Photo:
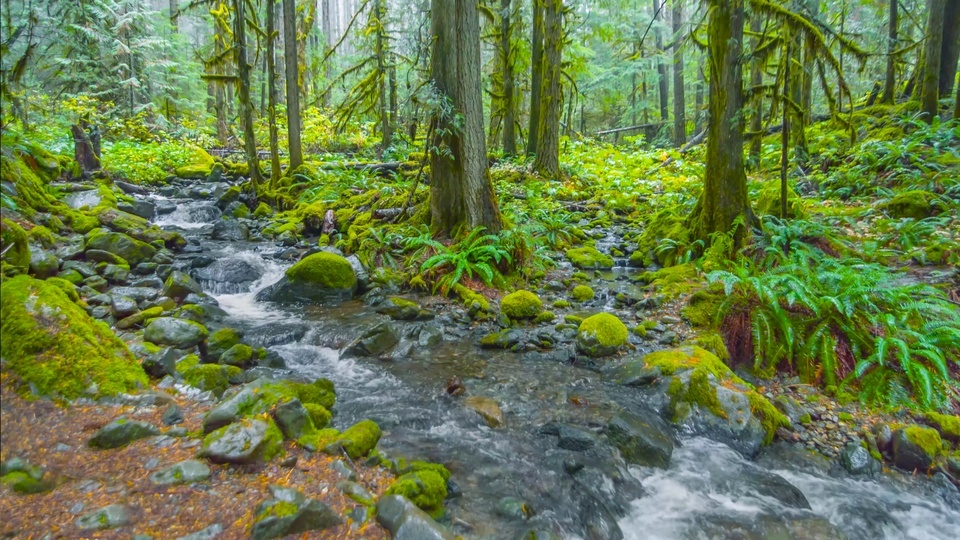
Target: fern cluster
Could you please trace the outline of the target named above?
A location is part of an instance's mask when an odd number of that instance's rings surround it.
[[[731,269],[711,272],[707,281],[722,284],[726,297],[717,314],[733,354],[752,355],[755,369],[768,371],[788,368],[796,371],[803,380],[827,385],[857,385],[864,400],[895,406],[919,406],[925,409],[947,407],[960,400],[960,385],[951,375],[960,372],[960,310],[940,291],[883,266],[852,257],[832,256],[822,236],[805,236],[816,228],[808,224],[791,226],[770,220],[759,240],[741,252]]]
[[[413,252],[414,259],[424,253],[427,257],[420,266],[420,273],[431,274],[435,277],[433,291],[439,290],[445,294],[461,281],[466,276],[470,278],[479,277],[486,285],[491,285],[500,274],[498,264],[511,262],[512,258],[502,244],[499,236],[491,234],[483,234],[486,230],[483,226],[472,230],[461,240],[452,246],[448,246],[436,240],[427,232],[418,236],[406,238],[401,242],[404,248]]]

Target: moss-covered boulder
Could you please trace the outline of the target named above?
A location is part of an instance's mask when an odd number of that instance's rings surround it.
[[[338,455],[344,450],[351,459],[358,459],[366,455],[375,448],[381,436],[381,428],[371,420],[363,420],[352,426],[343,432],[335,434],[335,430],[322,430],[317,433],[320,440],[329,437],[322,446],[324,452],[331,455]]]
[[[593,289],[586,285],[577,285],[572,291],[572,296],[575,301],[579,302],[583,302],[591,300],[595,297],[595,293]]]
[[[260,503],[256,509],[256,519],[251,532],[251,540],[267,540],[287,537],[293,535],[302,536],[306,532],[323,530],[342,524],[342,519],[338,513],[322,501],[307,498],[301,493],[293,489],[272,484],[270,488],[273,498]]]
[[[426,469],[403,474],[397,478],[384,493],[385,496],[394,495],[401,495],[423,510],[432,515],[436,515],[442,511],[442,505],[447,495],[446,483],[449,478],[449,472],[444,476],[440,471]]]
[[[163,291],[165,295],[179,302],[186,298],[190,294],[202,294],[203,290],[200,284],[189,275],[176,269],[169,275],[164,283]]]
[[[581,322],[578,329],[576,343],[578,351],[592,357],[602,357],[614,354],[627,344],[628,331],[625,325],[614,315],[607,313],[600,313],[595,315],[588,317]]]
[[[899,193],[886,202],[877,207],[881,210],[886,212],[891,216],[897,218],[906,218],[921,219],[939,214],[943,209],[944,203],[937,194],[928,191],[918,190],[910,190]]]
[[[86,251],[94,250],[103,251],[116,255],[132,265],[136,265],[142,262],[148,262],[157,252],[155,247],[125,234],[117,232],[113,232],[102,229],[95,229],[87,234],[85,247]]]
[[[260,219],[272,216],[274,212],[272,208],[264,202],[260,202],[256,208],[253,213],[254,218]]]
[[[305,257],[288,269],[280,281],[259,292],[256,299],[284,303],[302,303],[306,302],[325,303],[336,303],[351,298],[357,289],[357,277],[351,264],[344,257],[328,252],[319,252]]]
[[[501,301],[501,312],[513,320],[534,319],[542,310],[543,306],[542,300],[535,294],[529,291],[524,290],[520,290],[504,296]]]
[[[913,425],[894,430],[892,441],[893,460],[895,465],[902,469],[910,471],[917,470],[924,471],[930,467],[942,450],[943,444],[939,431],[930,427]]]
[[[638,240],[637,249],[631,254],[630,261],[631,266],[647,267],[657,263],[663,266],[671,266],[676,262],[676,251],[664,250],[657,254],[657,248],[662,239],[670,239],[682,245],[689,243],[690,239],[690,234],[685,224],[686,217],[671,209],[666,209],[656,213],[649,222]]]
[[[133,421],[121,416],[98,430],[88,442],[88,446],[104,449],[120,448],[140,439],[159,435],[160,431],[157,427],[145,422]]]
[[[224,463],[247,464],[263,461],[267,461],[282,453],[282,447],[283,435],[271,419],[244,419],[238,422],[230,424],[211,433],[204,438],[202,447],[198,455],[216,463]]]
[[[398,297],[389,297],[377,309],[378,313],[387,315],[396,320],[416,320],[421,313],[421,307],[416,303],[406,299]]]
[[[602,253],[592,247],[586,247],[567,249],[566,256],[576,268],[585,269],[609,269],[613,267],[614,262],[611,256]]]
[[[0,250],[3,250],[2,261],[5,275],[9,272],[5,269],[9,265],[10,269],[9,274],[26,273],[30,267],[31,259],[31,254],[28,242],[28,236],[24,229],[10,219],[3,219],[0,223]]]
[[[87,393],[98,395],[115,395],[146,386],[148,379],[140,365],[121,340],[103,323],[92,318],[55,284],[25,276],[18,276],[3,283],[0,294],[0,347],[7,366],[33,391],[41,395],[57,395],[67,399],[72,399]]]
[[[227,327],[218,330],[210,334],[207,340],[207,348],[208,354],[211,359],[219,359],[222,354],[232,347],[240,343],[243,336],[241,332],[232,328]]]

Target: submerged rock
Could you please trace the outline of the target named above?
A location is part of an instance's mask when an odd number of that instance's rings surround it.
[[[505,423],[504,415],[498,403],[492,398],[480,396],[469,396],[463,400],[464,405],[479,414],[489,426],[493,428],[502,427]]]

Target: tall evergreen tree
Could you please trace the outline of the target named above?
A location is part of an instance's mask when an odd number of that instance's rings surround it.
[[[536,172],[549,178],[558,178],[560,174],[559,163],[559,125],[562,100],[561,90],[563,34],[563,0],[544,0],[543,16],[544,36],[542,69],[541,73],[542,79],[540,98],[540,109],[536,155],[533,167]]]

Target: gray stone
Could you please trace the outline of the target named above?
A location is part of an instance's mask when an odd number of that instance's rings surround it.
[[[59,270],[60,263],[56,255],[50,252],[41,250],[35,248],[31,250],[29,267],[30,273],[39,279],[46,279],[50,277],[56,276]]]
[[[365,332],[346,347],[343,354],[346,356],[357,356],[374,357],[386,352],[393,347],[399,342],[398,334],[393,325],[386,323],[380,323]]]
[[[408,500],[399,495],[382,496],[377,503],[377,522],[392,534],[393,540],[455,540],[455,536],[444,527],[435,522],[431,517]]]
[[[305,428],[312,425],[309,413],[302,403],[298,399],[294,399],[280,404],[274,409],[274,415],[276,423],[286,438],[291,439],[298,439],[302,435]]]
[[[165,425],[176,425],[182,423],[184,419],[183,413],[180,407],[176,403],[172,403],[166,408],[162,414],[162,420]]]
[[[210,468],[204,463],[197,460],[189,459],[152,473],[149,477],[150,481],[157,485],[171,485],[188,484],[208,480],[211,474]]]
[[[351,499],[363,505],[373,505],[376,496],[361,485],[349,480],[345,480],[338,483],[337,485],[338,489]]]
[[[892,445],[893,461],[896,466],[902,469],[910,471],[915,470],[919,470],[924,471],[932,465],[935,456],[930,455],[919,445],[915,443],[908,437],[906,429],[900,428],[893,432],[892,437]]]
[[[842,465],[849,473],[854,475],[873,474],[880,471],[882,465],[872,457],[867,449],[857,443],[850,443],[841,451],[840,460]]]
[[[216,540],[223,531],[223,527],[219,524],[216,523],[199,531],[181,537],[177,540]]]
[[[198,294],[202,294],[203,290],[200,284],[191,277],[185,273],[175,269],[166,280],[163,287],[163,294],[180,302],[191,293]]]
[[[129,271],[125,267],[115,264],[107,264],[102,270],[101,274],[104,279],[113,284],[123,284],[127,282],[129,278]]]
[[[111,295],[111,306],[113,314],[118,318],[124,318],[134,314],[139,311],[138,303],[135,299],[125,296]]]
[[[109,449],[122,447],[136,440],[149,437],[161,434],[158,428],[148,423],[128,420],[125,416],[121,416],[100,429],[88,442],[89,446],[98,448]]]
[[[357,481],[357,473],[342,460],[337,459],[329,465],[329,469],[338,474],[341,478],[352,481]]]
[[[217,463],[225,463],[246,464],[258,461],[277,449],[281,441],[272,440],[268,434],[268,426],[265,422],[258,420],[247,420],[234,423],[215,433],[212,439],[206,440],[198,455]]]
[[[584,451],[589,449],[596,445],[597,440],[593,433],[567,425],[560,425],[558,429],[558,446],[564,449],[574,451]]]
[[[156,288],[142,287],[115,287],[110,291],[112,296],[126,296],[132,298],[138,302],[144,302],[154,300],[159,296],[159,292]]]
[[[142,366],[145,372],[152,377],[157,378],[161,378],[167,375],[176,375],[176,362],[182,357],[181,353],[174,349],[168,347],[150,355],[143,359]]]
[[[613,418],[607,426],[607,434],[610,440],[620,451],[622,455],[627,462],[640,465],[664,468],[668,468],[674,447],[674,442],[668,428],[660,418],[654,415],[643,417],[624,412]]]
[[[501,516],[512,519],[526,519],[533,513],[529,510],[529,506],[523,501],[514,497],[503,497],[498,502],[496,512]]]
[[[253,527],[251,537],[255,540],[267,540],[317,530],[322,530],[336,526],[342,523],[342,519],[337,513],[324,503],[314,499],[309,499],[299,492],[295,490],[278,486],[270,486],[274,498],[258,505],[257,511],[258,517]],[[291,504],[296,507],[296,511],[292,513],[270,511],[275,506],[282,503]]]
[[[434,326],[426,326],[420,331],[417,344],[422,348],[435,346],[439,344],[443,341],[443,331],[441,328]]]
[[[181,349],[186,349],[194,347],[203,341],[208,335],[206,328],[199,324],[194,322],[168,317],[161,317],[152,320],[145,329],[143,335],[144,341],[163,346],[169,346]]]
[[[639,358],[635,358],[628,361],[618,367],[614,373],[614,379],[621,385],[638,387],[647,386],[656,382],[662,377],[662,373],[659,367],[653,367],[647,366],[645,361]]]
[[[125,505],[117,504],[112,504],[84,515],[76,519],[75,523],[80,529],[89,530],[102,530],[114,528],[126,525],[130,523],[130,514],[129,510]]]
[[[234,219],[222,219],[217,221],[214,225],[211,238],[215,240],[236,241],[244,241],[248,239],[249,233],[247,226]]]

